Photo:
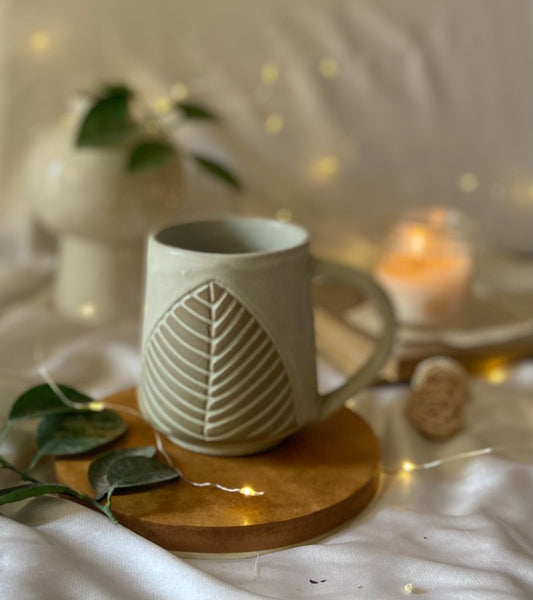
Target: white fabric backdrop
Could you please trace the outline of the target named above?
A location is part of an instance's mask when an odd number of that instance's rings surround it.
[[[456,204],[480,218],[490,236],[524,247],[530,243],[533,88],[531,62],[532,3],[528,0],[414,0],[402,3],[393,0],[252,2],[242,0],[136,3],[124,0],[42,0],[38,3],[0,0],[0,283],[0,422],[4,421],[15,393],[40,380],[37,364],[45,364],[54,378],[99,397],[137,382],[139,324],[131,322],[96,330],[65,322],[51,311],[49,282],[53,264],[44,256],[31,255],[31,224],[20,194],[23,158],[42,126],[61,115],[67,95],[100,79],[128,79],[155,100],[177,82],[187,83],[192,95],[217,107],[228,123],[223,132],[202,130],[191,142],[230,155],[247,181],[250,192],[239,200],[192,173],[183,212],[221,208],[267,214],[288,206],[331,254],[343,255],[354,235],[377,235],[402,207],[414,203]],[[180,559],[83,507],[51,497],[2,508],[0,519],[0,597],[21,600],[275,598],[385,599],[402,597],[403,586],[411,582],[421,596],[439,600],[530,599],[533,595],[533,468],[531,463],[533,364],[522,364],[503,385],[474,382],[466,430],[447,444],[431,444],[419,439],[402,417],[405,389],[393,388],[369,392],[355,399],[357,407],[382,439],[385,467],[394,468],[405,458],[418,462],[490,446],[503,446],[501,452],[404,476],[386,476],[378,499],[361,517],[319,543],[236,561]],[[3,455],[23,466],[32,453],[30,430],[17,428],[2,446]],[[339,170],[317,182],[316,159],[335,157]],[[267,135],[262,124],[271,112],[284,116],[284,129],[277,135]],[[279,65],[279,81],[273,86],[261,81],[261,68],[270,61]],[[335,58],[339,77],[327,79],[318,68],[323,58]],[[474,189],[464,193],[464,174],[474,175]],[[0,486],[15,481],[10,474],[0,470]],[[322,368],[323,381],[330,384],[335,377]],[[49,465],[44,464],[40,475],[50,476]]]
[[[500,448],[496,454],[448,463],[437,468],[400,475],[385,475],[378,498],[361,516],[321,542],[254,557],[231,560],[180,559],[86,508],[48,496],[0,509],[0,598],[53,600],[79,598],[90,600],[261,598],[279,599],[314,598],[383,600],[403,597],[403,586],[412,582],[416,592],[434,600],[475,600],[530,599],[533,594],[533,467],[532,461],[533,419],[533,362],[517,366],[507,381],[496,386],[483,381],[472,381],[472,396],[467,406],[467,428],[447,443],[429,443],[418,436],[402,416],[407,392],[402,386],[364,392],[351,403],[370,423],[382,441],[384,469],[395,470],[404,459],[419,463],[487,447]],[[90,329],[64,322],[50,310],[50,290],[47,284],[10,300],[0,320],[0,424],[5,420],[14,395],[40,379],[37,365],[45,365],[55,379],[100,397],[136,383],[138,371],[138,325],[127,322],[100,329]],[[20,466],[27,464],[33,452],[31,427],[24,426],[12,432],[2,446],[2,455]],[[321,371],[323,386],[333,386],[339,379],[324,366]],[[17,478],[0,470],[0,485],[7,486]],[[38,475],[43,479],[50,477],[50,464],[43,464]],[[309,580],[327,580],[313,585]]]
[[[248,193],[239,199],[194,172],[189,175],[189,194],[180,212],[228,209],[272,215],[285,206],[325,244],[341,255],[353,235],[378,235],[405,206],[432,203],[455,205],[478,218],[489,238],[532,251],[533,191],[533,3],[529,0],[409,0],[311,0],[250,2],[245,0],[179,2],[155,0],[149,3],[126,0],[42,0],[35,2],[0,0],[0,211],[5,231],[13,232],[13,222],[23,229],[25,221],[20,185],[23,158],[43,126],[59,119],[71,94],[103,80],[126,80],[141,89],[151,101],[166,96],[174,83],[186,83],[191,97],[207,102],[224,116],[226,127],[194,129],[190,143],[230,157],[247,182]],[[272,63],[279,69],[279,80],[270,85],[261,80],[262,66]],[[283,128],[276,136],[265,133],[265,122],[272,113],[283,119]]]

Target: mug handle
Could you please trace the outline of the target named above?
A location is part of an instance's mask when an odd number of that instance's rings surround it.
[[[346,382],[336,389],[324,395],[318,394],[321,401],[319,419],[325,418],[343,406],[345,401],[366,385],[370,383],[389,357],[393,346],[395,329],[396,329],[394,311],[388,296],[369,275],[344,265],[328,262],[313,258],[314,264],[314,277],[323,277],[346,284],[363,293],[375,305],[379,312],[383,323],[383,331],[373,353],[367,361],[360,369],[350,376]]]

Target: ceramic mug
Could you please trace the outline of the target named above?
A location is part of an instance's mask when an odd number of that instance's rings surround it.
[[[309,253],[307,232],[299,226],[267,219],[229,217],[223,219],[186,222],[166,228],[151,236],[148,247],[145,309],[140,383],[138,391],[139,406],[146,420],[180,446],[200,453],[225,456],[250,454],[270,448],[306,424],[326,417],[341,407],[348,398],[373,379],[389,355],[393,341],[394,321],[392,308],[384,292],[366,275],[350,268],[317,260]],[[317,393],[317,384],[311,284],[314,275],[330,277],[348,284],[363,292],[380,311],[383,322],[383,333],[370,359],[338,389],[324,395]]]

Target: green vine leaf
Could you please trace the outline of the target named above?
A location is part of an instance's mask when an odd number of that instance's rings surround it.
[[[95,449],[117,439],[127,431],[127,425],[120,416],[113,412],[105,410],[101,412],[86,412],[75,414],[67,414],[51,415],[44,418],[37,429],[37,452],[28,469],[30,471],[44,455],[50,455],[61,456],[79,454]]]
[[[103,96],[109,97],[110,96],[119,96],[124,97],[131,100],[134,96],[134,92],[127,86],[123,84],[107,84],[103,86]]]
[[[184,116],[189,119],[217,121],[219,120],[217,115],[213,112],[200,104],[182,101],[176,103],[174,108],[180,113]]]
[[[25,392],[16,399],[9,416],[10,421],[22,419],[31,419],[55,414],[70,413],[89,408],[83,407],[94,400],[90,397],[74,389],[64,385],[57,385],[61,391],[70,402],[81,406],[77,407],[66,405],[49,384],[43,384],[33,387]]]
[[[132,149],[128,157],[127,166],[128,171],[133,172],[143,171],[159,167],[169,162],[177,156],[177,152],[174,146],[168,142],[156,140],[143,140],[136,144]]]
[[[85,494],[78,492],[70,487],[59,484],[40,482],[33,482],[35,483],[23,484],[7,488],[0,489],[0,505],[17,502],[27,499],[49,494],[66,495],[75,499],[86,503],[104,514],[116,525],[117,521],[109,506],[100,504]]]
[[[192,157],[195,162],[203,169],[218,178],[238,191],[242,191],[243,187],[242,183],[238,177],[231,170],[220,163],[210,158],[200,155],[194,154]]]
[[[181,474],[178,470],[166,465],[155,458],[150,458],[142,456],[129,456],[117,460],[111,463],[107,471],[107,476],[109,487],[107,494],[108,500],[115,489],[121,489],[134,488],[151,485],[168,481],[179,478]]]
[[[63,485],[52,483],[29,483],[2,489],[0,489],[0,505],[11,503],[47,494],[67,494],[71,495],[72,489]]]
[[[115,92],[96,101],[83,120],[77,136],[76,145],[80,147],[101,147],[111,146],[123,142],[135,132],[137,128],[129,115],[129,95],[124,91],[117,93],[115,88]]]
[[[96,458],[90,465],[88,471],[88,478],[95,492],[95,498],[99,499],[106,495],[111,486],[108,477],[108,472],[112,464],[117,461],[127,457],[140,456],[148,458],[154,457],[157,449],[153,446],[144,446],[146,447],[126,448],[112,450]]]

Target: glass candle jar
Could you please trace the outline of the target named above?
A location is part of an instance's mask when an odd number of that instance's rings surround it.
[[[432,208],[410,214],[393,227],[386,240],[381,257],[376,268],[376,277],[391,297],[400,323],[430,326],[449,324],[460,316],[468,293],[473,269],[473,257],[472,246],[466,221],[458,212],[439,207]]]

